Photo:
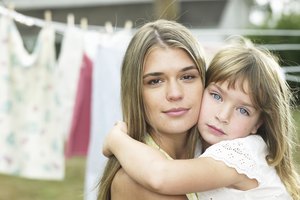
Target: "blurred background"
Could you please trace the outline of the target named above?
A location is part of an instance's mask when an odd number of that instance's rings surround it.
[[[135,30],[147,22],[162,18],[178,21],[190,29],[198,39],[210,58],[221,46],[229,35],[242,35],[267,48],[279,57],[283,73],[294,92],[296,101],[294,116],[298,132],[300,136],[300,109],[299,105],[300,69],[300,0],[294,0],[50,0],[0,0],[0,37],[1,41],[0,58],[0,194],[0,200],[57,200],[78,199],[95,200],[96,194],[95,188],[106,159],[101,154],[101,145],[104,135],[115,122],[121,118],[121,111],[119,107],[119,70],[124,52],[129,41]],[[295,159],[300,166],[299,147],[295,153]]]

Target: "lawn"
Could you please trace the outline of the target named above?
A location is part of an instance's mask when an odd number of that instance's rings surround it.
[[[0,200],[83,200],[83,191],[85,168],[85,158],[76,157],[71,159],[67,160],[66,167],[66,178],[62,181],[46,181],[32,180],[3,175],[0,175]]]
[[[296,123],[297,128],[297,132],[299,137],[299,141],[297,142],[300,142],[300,107],[297,108],[299,109],[295,112],[294,113],[295,125]],[[294,153],[295,158],[298,164],[298,171],[300,174],[300,153],[299,155],[300,149],[300,144],[298,143],[299,145],[295,152]]]
[[[85,158],[76,157],[71,159],[67,160],[66,173],[66,178],[62,181],[43,181],[31,180],[9,176],[4,175],[0,175],[0,200],[83,200],[83,191],[85,168]],[[300,109],[294,114],[296,122],[298,126],[298,134],[300,137]],[[294,153],[298,163],[298,171],[300,172],[300,153]],[[299,147],[297,152],[300,151]]]

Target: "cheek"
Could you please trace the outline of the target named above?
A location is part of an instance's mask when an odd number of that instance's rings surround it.
[[[154,122],[153,123],[153,119],[155,119],[155,113],[156,113],[155,109],[155,105],[153,105],[153,103],[151,99],[152,98],[144,98],[145,114],[146,120],[149,125],[153,126]]]
[[[216,107],[217,106],[212,104],[214,103],[210,101],[210,96],[204,92],[203,96],[200,101],[200,107],[201,105],[200,111],[200,115],[199,117],[204,119],[206,116],[206,119],[209,115],[210,116],[214,114],[214,110]]]
[[[202,85],[200,86],[196,86],[190,90],[189,90],[187,94],[186,92],[185,98],[189,99],[195,104],[199,105],[199,107],[201,106],[203,95],[203,89]]]
[[[239,120],[235,123],[232,123],[232,124],[229,130],[230,131],[229,134],[232,135],[233,138],[242,137],[248,136],[251,133],[252,129],[253,126],[251,126],[249,120]]]
[[[199,131],[203,130],[201,128],[205,126],[206,122],[207,124],[208,122],[213,120],[214,114],[213,116],[213,111],[208,107],[210,106],[203,106],[203,98],[202,100],[202,104],[200,108],[198,123],[198,127]]]
[[[155,93],[147,91],[146,90],[143,94],[144,104],[147,115],[148,116],[153,115],[156,111],[159,106],[160,104],[161,106],[162,98],[159,94],[160,93]]]

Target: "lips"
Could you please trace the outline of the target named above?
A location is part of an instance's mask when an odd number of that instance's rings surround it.
[[[218,136],[225,135],[225,132],[218,128],[212,125],[207,125],[211,133]]]
[[[186,108],[172,108],[172,109],[164,111],[162,112],[170,116],[181,116],[188,112],[190,110]]]

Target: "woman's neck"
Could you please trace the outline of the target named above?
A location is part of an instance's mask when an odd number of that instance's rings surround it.
[[[150,133],[151,136],[157,145],[162,149],[171,157],[174,159],[182,159],[187,158],[188,153],[187,140],[187,133],[172,134]]]

